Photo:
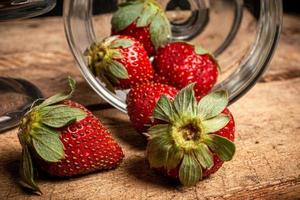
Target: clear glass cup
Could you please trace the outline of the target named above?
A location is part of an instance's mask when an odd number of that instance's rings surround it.
[[[201,45],[212,52],[218,59],[222,69],[222,73],[214,90],[224,89],[229,92],[230,103],[233,103],[246,93],[258,80],[265,71],[271,59],[277,44],[280,34],[282,19],[282,4],[281,0],[256,1],[246,0],[187,0],[183,1],[165,0],[158,1],[166,8],[167,14],[172,24],[173,40],[186,40]],[[106,101],[121,111],[126,112],[126,105],[125,101],[127,91],[117,91],[117,94],[113,94],[106,89],[101,81],[91,73],[87,66],[87,61],[84,55],[84,51],[96,40],[101,40],[111,34],[110,21],[112,14],[116,9],[114,2],[100,1],[102,5],[93,6],[94,0],[64,0],[64,22],[67,39],[72,53],[85,79],[96,92]]]
[[[0,102],[1,100],[0,109],[0,132],[4,131],[17,125],[21,118],[35,100],[42,97],[42,95],[39,89],[28,81],[22,79],[7,77],[0,77]],[[28,18],[40,15],[49,11],[55,6],[57,0],[0,0],[0,26],[2,21]]]

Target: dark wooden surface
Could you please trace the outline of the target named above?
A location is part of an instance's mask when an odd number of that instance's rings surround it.
[[[124,150],[126,156],[124,162],[116,170],[98,173],[76,178],[61,180],[56,179],[42,178],[38,181],[45,195],[39,197],[27,194],[18,185],[18,165],[21,150],[17,138],[15,129],[0,134],[0,199],[156,199],[281,199],[295,199],[300,198],[300,67],[300,17],[285,15],[284,20],[284,26],[280,44],[268,71],[257,85],[241,99],[230,107],[235,116],[237,125],[237,153],[232,162],[226,163],[221,170],[209,178],[190,188],[178,186],[155,174],[148,167],[144,160],[145,140],[133,130],[126,115],[113,108],[93,112],[112,130],[114,136],[120,143]],[[65,80],[68,75],[72,75],[78,82],[78,89],[73,99],[87,105],[103,102],[90,88],[84,80],[75,65],[66,42],[61,18],[44,18],[17,22],[1,23],[0,28],[0,76],[20,77],[30,80],[40,88],[46,96],[50,95],[62,90],[66,89]]]

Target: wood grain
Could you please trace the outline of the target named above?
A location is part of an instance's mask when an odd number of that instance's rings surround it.
[[[255,87],[241,99],[230,107],[235,116],[237,125],[237,153],[232,162],[226,163],[222,169],[214,175],[191,188],[186,188],[157,175],[149,169],[145,161],[144,154],[146,142],[143,137],[135,133],[130,124],[126,115],[104,104],[102,100],[94,93],[83,79],[75,65],[72,57],[69,52],[63,30],[61,18],[53,18],[35,19],[19,22],[4,23],[0,25],[0,75],[25,78],[39,86],[46,96],[65,89],[65,78],[71,74],[78,82],[78,89],[75,95],[74,99],[86,105],[102,103],[104,109],[94,112],[112,131],[114,136],[123,147],[126,157],[120,167],[115,170],[97,173],[70,179],[55,179],[42,175],[38,181],[44,193],[41,197],[31,195],[23,191],[18,185],[18,164],[21,150],[16,135],[17,130],[15,129],[0,134],[0,199],[156,199],[273,199],[300,199],[300,193],[300,89],[300,23],[300,18],[295,16],[285,16],[283,32],[280,43],[269,70]]]

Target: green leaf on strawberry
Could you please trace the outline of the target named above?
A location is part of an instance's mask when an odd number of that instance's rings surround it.
[[[155,119],[157,119],[168,122],[170,121],[169,116],[172,116],[172,114],[174,111],[172,104],[168,98],[164,95],[162,95],[157,104],[156,108],[154,110],[153,115]]]
[[[206,133],[210,133],[215,132],[226,126],[227,123],[229,122],[230,118],[226,115],[219,114],[219,115],[207,120],[204,120],[202,121],[203,125],[203,132]]]
[[[75,80],[69,77],[68,80],[69,85],[70,89],[71,89],[69,93],[60,93],[50,97],[42,102],[38,107],[40,108],[43,107],[50,105],[55,104],[62,101],[67,99],[71,97],[74,91],[76,83]]]
[[[156,15],[159,10],[157,8],[154,4],[149,4],[147,7],[146,5],[143,11],[142,16],[141,14],[137,20],[137,27],[143,27],[148,26],[151,22],[152,18]]]
[[[200,119],[209,119],[216,116],[222,112],[224,110],[228,103],[228,96],[227,92],[223,91],[217,91],[205,96],[199,101],[197,110],[198,110],[197,114],[202,118]]]
[[[113,60],[111,63],[111,65],[109,69],[109,70],[115,77],[119,78],[124,79],[128,78],[128,73],[127,71],[121,63]]]
[[[202,171],[201,167],[199,163],[194,156],[193,153],[187,153],[183,158],[182,162],[180,166],[179,173],[179,178],[180,182],[186,186],[190,186],[195,185],[201,178],[202,180]]]
[[[195,48],[195,51],[198,55],[202,55],[209,54],[209,52],[201,46],[197,45],[193,48]]]
[[[42,123],[49,126],[54,128],[58,128],[69,124],[74,122],[75,121],[79,121],[85,118],[86,114],[82,110],[74,108],[71,108],[67,106],[63,105],[57,105],[53,106],[50,106],[44,107],[40,109],[41,117],[40,115],[41,121]]]
[[[133,41],[125,38],[117,40],[113,40],[110,46],[112,48],[118,48],[122,47],[123,48],[127,48],[133,45]]]
[[[153,137],[153,138],[149,143],[149,152],[151,152],[149,155],[153,166],[158,168],[159,167],[163,167],[168,161],[168,157],[169,151],[172,146],[170,142],[169,144],[169,138],[164,138],[169,136],[165,135],[161,137]],[[163,131],[164,130],[165,130],[169,128],[170,127],[161,127]]]
[[[213,163],[213,159],[212,154],[206,144],[201,143],[196,150],[195,148],[194,154],[196,158],[199,162],[201,166],[205,169],[212,167]]]
[[[130,1],[123,4],[120,4],[118,10],[114,15],[111,22],[115,30],[118,31],[122,30],[128,26],[139,17],[142,12],[144,8],[144,6],[143,4],[138,2],[139,1],[133,2],[135,1]]]
[[[31,132],[32,142],[34,149],[39,156],[44,160],[48,162],[57,162],[62,159],[64,158],[64,147],[62,143],[59,138],[59,133],[53,129],[44,125],[41,125],[41,126],[33,128]]]
[[[154,16],[151,25],[150,23],[150,28],[151,40],[154,46],[157,48],[162,45],[166,43],[171,34],[171,31],[169,23],[165,18],[160,15],[155,15],[157,16]]]
[[[228,103],[227,93],[223,91],[214,92],[204,97],[197,103],[193,90],[194,84],[190,84],[179,92],[173,101],[168,100],[166,96],[162,95],[157,103],[153,113],[153,118],[159,123],[149,128],[149,142],[147,148],[147,157],[152,168],[162,168],[168,171],[178,167],[179,169],[179,179],[182,184],[188,186],[196,184],[202,177],[202,171],[213,167],[213,153],[219,156],[222,161],[227,161],[231,160],[235,152],[235,147],[233,142],[226,138],[213,133],[220,130],[228,124],[230,120],[229,116],[222,113]],[[160,124],[161,121],[165,123]]]
[[[23,148],[20,169],[20,173],[22,181],[22,184],[33,190],[40,192],[40,190],[34,180],[35,174],[37,173],[33,164],[33,156],[36,156],[47,162],[58,162],[64,158],[64,147],[60,139],[60,135],[56,129],[57,128],[61,128],[74,122],[82,120],[86,117],[86,113],[81,109],[68,107],[64,105],[58,105],[63,101],[69,98],[75,90],[75,81],[69,77],[69,85],[71,90],[68,94],[62,93],[50,97],[39,105],[34,107],[26,113],[22,120],[19,128],[18,137]]]
[[[28,146],[24,145],[26,146],[23,146],[21,159],[20,164],[20,173],[21,179],[20,183],[25,187],[30,189],[34,191],[36,191],[36,193],[40,195],[42,193],[40,189],[37,185],[34,179],[35,173],[35,169],[32,162],[32,158],[28,148]]]
[[[217,60],[214,55],[207,50],[202,47],[203,46],[195,45],[194,47],[196,54],[201,55],[208,55],[217,65],[219,72],[221,72],[221,68]]]
[[[151,40],[153,45],[157,48],[162,45],[168,41],[171,35],[171,28],[170,23],[162,7],[157,1],[153,0],[134,0],[132,1],[128,1],[119,5],[118,11],[113,15],[111,23],[114,32],[118,32],[122,31],[127,28],[131,25],[135,23],[137,28],[145,27],[149,27]]]
[[[192,115],[194,115],[196,114],[195,109],[195,105],[196,101],[193,92],[190,92],[194,86],[195,85],[194,83],[189,85],[184,89],[182,90],[176,95],[173,105],[174,103],[174,107],[177,112],[178,116],[182,113],[188,113]]]
[[[232,158],[235,152],[235,146],[232,142],[225,138],[218,135],[212,134],[210,135],[204,139],[204,143],[206,143],[209,147],[211,149],[224,161],[230,161]]]

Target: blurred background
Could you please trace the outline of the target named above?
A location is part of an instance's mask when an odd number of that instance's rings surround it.
[[[100,13],[110,12],[116,9],[118,0],[111,0],[107,1],[99,0],[94,0],[94,6],[93,6],[95,14]],[[283,4],[284,12],[291,13],[296,13],[300,14],[300,1],[298,0],[283,0]],[[189,5],[188,0],[173,0],[169,3],[168,7],[169,9],[173,9],[177,7],[181,8],[182,10],[189,9]],[[57,16],[62,15],[63,1],[64,0],[57,0],[57,6],[50,12],[42,16]],[[253,6],[253,2],[257,2],[257,6],[259,4],[259,0],[247,0],[244,2],[250,2]],[[253,11],[253,9],[249,7],[249,11],[250,10],[256,14],[254,9]]]

